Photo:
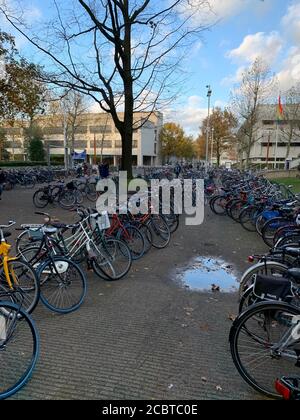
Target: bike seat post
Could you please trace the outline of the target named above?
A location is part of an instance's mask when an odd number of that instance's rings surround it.
[[[0,229],[0,233],[1,243],[7,242],[6,241],[4,235],[3,229],[1,227]]]

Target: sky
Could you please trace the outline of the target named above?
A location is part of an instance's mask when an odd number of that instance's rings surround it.
[[[213,92],[212,97],[212,107],[230,105],[230,91],[241,79],[242,71],[248,66],[259,56],[263,58],[280,81],[280,90],[284,91],[300,80],[300,0],[210,0],[214,13],[214,25],[207,31],[203,32],[201,40],[196,41],[185,60],[184,64],[188,74],[180,97],[164,110],[165,121],[173,121],[182,125],[186,133],[195,137],[199,134],[199,128],[203,119],[207,116],[207,85],[211,86]],[[27,4],[26,17],[29,23],[34,26],[35,22],[48,18],[54,11],[51,7],[52,1],[22,0]],[[17,44],[22,53],[33,59],[37,59],[37,54],[27,42],[18,35]],[[0,28],[12,31],[0,16]],[[12,4],[19,0],[0,0],[0,2],[7,1]],[[200,0],[191,0],[195,2]]]

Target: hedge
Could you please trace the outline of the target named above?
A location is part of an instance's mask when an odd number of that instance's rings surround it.
[[[15,161],[3,161],[5,162],[0,162],[0,167],[14,168],[19,167],[35,167],[48,166],[47,162],[43,161],[39,162],[33,162]],[[51,160],[51,166],[61,166],[61,162],[57,161]]]

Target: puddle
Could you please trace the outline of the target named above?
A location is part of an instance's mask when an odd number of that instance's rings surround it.
[[[220,292],[227,293],[233,293],[237,291],[239,286],[238,280],[233,273],[230,265],[221,260],[200,257],[195,260],[191,267],[180,274],[179,279],[185,286],[191,290],[198,291],[212,291],[213,285],[220,289]]]

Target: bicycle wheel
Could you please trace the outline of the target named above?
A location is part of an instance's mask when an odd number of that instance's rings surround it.
[[[126,226],[126,230],[120,230],[117,235],[117,239],[118,239],[126,243],[132,255],[132,260],[137,260],[143,257],[145,252],[145,241],[143,236],[139,229],[133,226]]]
[[[295,365],[298,359],[297,355],[300,350],[299,326],[300,322],[300,310],[290,305],[276,302],[263,302],[251,307],[238,318],[233,325],[230,334],[230,344],[232,357],[235,365],[239,373],[248,384],[257,391],[271,398],[282,398],[275,392],[274,385],[276,379],[286,376],[292,376],[295,372]],[[297,329],[297,335],[294,334]]]
[[[39,351],[39,337],[34,323],[30,316],[16,305],[8,302],[0,302],[0,394],[0,399],[8,398],[20,390],[28,381],[32,374],[38,359]]]
[[[278,229],[279,229],[288,225],[289,225],[289,221],[284,218],[280,217],[269,220],[266,224],[265,224],[262,230],[262,236],[264,241],[267,246],[273,247],[274,243],[274,238]],[[291,224],[294,225],[294,223]]]
[[[246,203],[244,201],[240,200],[233,200],[233,201],[229,208],[228,209],[228,214],[235,222],[239,222],[239,218],[241,213],[245,207]]]
[[[16,294],[16,303],[21,306],[23,310],[29,313],[32,313],[38,303],[40,296],[40,287],[38,278],[34,269],[31,265],[24,261],[17,259],[19,260],[13,260],[8,263],[8,267],[11,280],[13,284],[13,288],[12,291],[21,292]],[[8,291],[11,290],[8,285],[6,279],[3,268],[1,268],[0,273],[0,282],[3,287],[7,288]]]
[[[83,203],[84,199],[84,195],[82,191],[81,190],[77,190],[77,188],[74,192],[76,197],[76,205],[77,203],[79,205]]]
[[[114,238],[105,238],[99,243],[95,244],[91,243],[93,255],[92,262],[92,267],[96,275],[105,280],[114,281],[119,280],[125,277],[129,271],[131,267],[132,263],[132,255],[126,243],[123,242]]]
[[[151,230],[146,224],[142,223],[138,225],[138,228],[142,234],[144,238],[145,244],[145,254],[147,254],[150,250],[152,247],[152,235]]]
[[[60,206],[64,209],[69,209],[74,207],[76,203],[76,195],[74,191],[70,190],[66,190],[61,193],[58,199],[58,202]]]
[[[180,223],[179,215],[171,214],[169,215],[164,215],[164,217],[168,225],[171,234],[175,233],[178,229],[179,227],[179,221]]]
[[[86,191],[85,189],[86,195],[88,200],[92,202],[96,202],[98,197],[98,194],[96,190],[96,184],[94,183],[88,183],[86,186]]]
[[[169,245],[171,237],[170,229],[169,228],[167,223],[163,217],[159,215],[153,215],[147,223],[147,225],[151,233],[151,238],[152,244],[154,248],[161,249],[165,248]],[[150,236],[148,239],[150,240]]]
[[[23,252],[29,247],[38,247],[40,246],[43,239],[38,237],[34,238],[33,238],[31,233],[27,230],[25,230],[17,238],[15,247],[16,249],[16,253],[22,255]]]
[[[252,206],[250,207],[244,208],[240,214],[239,219],[240,222],[244,229],[250,232],[256,232],[256,220],[258,212],[257,208]]]
[[[36,207],[41,209],[46,207],[47,206],[49,202],[49,198],[47,194],[47,193],[44,192],[44,190],[37,190],[33,196],[33,202],[35,206]]]
[[[286,273],[289,267],[274,261],[269,261],[265,262],[258,263],[248,269],[243,275],[240,282],[239,293],[240,299],[243,294],[254,282],[255,278],[257,274],[268,276],[277,277],[275,276],[282,277]]]
[[[57,256],[49,259],[39,267],[38,274],[41,286],[41,299],[44,305],[52,311],[58,313],[65,314],[73,312],[79,308],[82,304],[86,295],[87,287],[86,277],[78,265],[68,258]]]
[[[218,197],[217,197],[211,201],[211,208],[213,212],[217,215],[225,215],[226,213],[226,208],[228,201],[226,197],[220,196]]]

